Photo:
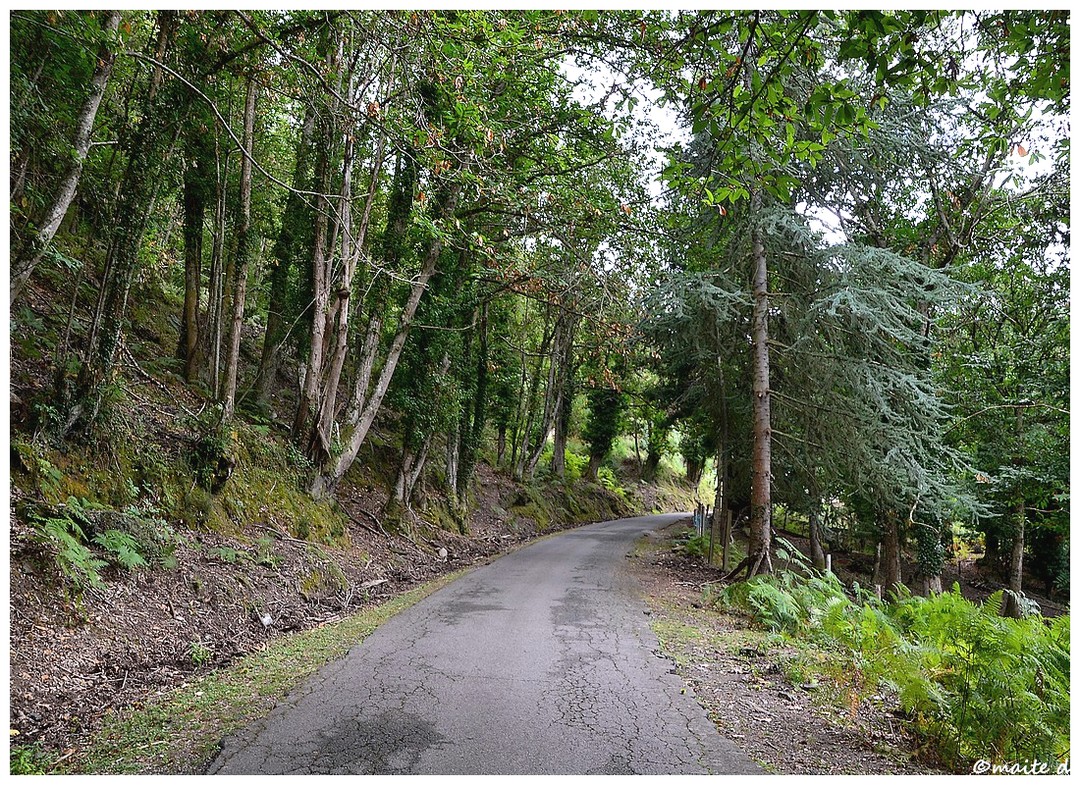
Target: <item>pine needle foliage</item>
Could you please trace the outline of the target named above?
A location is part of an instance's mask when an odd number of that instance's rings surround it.
[[[977,605],[962,596],[957,585],[952,591],[928,597],[902,595],[895,603],[884,603],[861,591],[854,600],[834,574],[788,572],[756,578],[727,587],[716,597],[719,605],[745,610],[761,626],[849,660],[864,691],[890,691],[937,756],[959,770],[978,758],[994,762],[1039,761],[1055,766],[1069,757],[1070,621],[1068,614],[1051,620],[1037,615],[1017,620],[999,616],[1000,593]]]

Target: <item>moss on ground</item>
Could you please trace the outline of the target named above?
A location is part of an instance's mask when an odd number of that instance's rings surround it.
[[[160,518],[181,528],[202,528],[240,537],[255,527],[268,526],[289,532],[292,537],[340,547],[349,544],[345,517],[331,502],[314,500],[305,488],[308,467],[293,449],[259,425],[237,425],[230,435],[229,459],[234,465],[224,485],[214,494],[200,480],[200,467],[193,464],[192,450],[179,450],[171,455],[151,440],[129,436],[109,440],[107,444],[66,445],[63,451],[39,442],[18,439],[12,443],[12,484],[23,498],[59,507],[75,500],[78,504]]]

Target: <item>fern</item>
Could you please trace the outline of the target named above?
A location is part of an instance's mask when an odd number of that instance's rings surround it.
[[[746,603],[757,621],[770,630],[792,632],[798,629],[802,616],[801,610],[797,602],[786,592],[769,580],[750,580]]]
[[[47,518],[36,518],[31,521],[37,532],[35,537],[37,541],[54,551],[55,562],[62,575],[69,580],[79,589],[99,587],[102,583],[100,569],[107,566],[107,562],[96,557],[84,543],[85,535],[78,523],[63,517],[49,517]]]
[[[776,537],[776,554],[778,559],[787,563],[789,567],[793,565],[797,567],[804,572],[808,572],[812,570],[813,566],[808,557],[788,540],[781,537]]]
[[[688,530],[681,538],[676,541],[673,547],[674,551],[693,558],[705,558],[709,550],[709,539],[703,535],[699,535],[693,530]]]
[[[1000,592],[978,606],[964,598],[957,587],[941,595],[917,598],[901,592],[889,605],[860,590],[853,600],[834,576],[810,572],[806,576],[791,572],[756,578],[726,588],[718,594],[717,604],[746,609],[761,626],[816,643],[858,672],[862,690],[890,690],[918,728],[936,747],[941,756],[959,766],[972,759],[1061,761],[1069,756],[1070,624],[1068,615],[1048,622],[1038,615],[1018,620],[999,616]]]
[[[139,551],[139,543],[128,534],[114,529],[99,534],[94,537],[94,542],[103,548],[114,560],[118,565],[127,570],[131,570],[147,566],[148,562]]]

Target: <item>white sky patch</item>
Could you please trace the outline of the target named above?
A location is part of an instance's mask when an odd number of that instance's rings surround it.
[[[601,107],[605,117],[618,124],[631,123],[623,132],[642,136],[647,143],[650,168],[648,186],[653,203],[659,206],[666,190],[660,174],[667,163],[665,150],[678,145],[687,146],[691,139],[690,129],[680,122],[676,111],[663,101],[661,92],[646,82],[627,83],[624,77],[598,61],[592,61],[587,71],[581,68],[569,57],[562,63],[562,72],[574,87],[573,96],[584,106]],[[1053,168],[1052,157],[1055,145],[1070,134],[1069,119],[1045,115],[1036,108],[1033,113],[1034,122],[1030,138],[1010,140],[1012,145],[1009,156],[995,175],[994,186],[1021,193],[1035,179],[1049,173]],[[835,213],[800,203],[794,208],[806,218],[827,244],[839,244],[848,240]],[[629,116],[615,108],[624,93],[637,97],[638,103]]]
[[[641,81],[632,84],[600,62],[594,62],[587,73],[568,57],[563,61],[562,70],[569,82],[575,85],[573,95],[582,106],[597,106],[601,101],[606,118],[618,124],[628,119],[631,125],[621,129],[625,133],[643,136],[648,143],[650,166],[649,192],[654,200],[658,202],[664,189],[660,174],[667,163],[664,149],[679,143],[687,144],[690,138],[689,129],[679,123],[676,111],[663,104],[660,91]],[[615,108],[623,93],[632,95],[639,101],[628,118]]]

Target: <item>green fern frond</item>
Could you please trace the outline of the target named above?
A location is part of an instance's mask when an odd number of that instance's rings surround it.
[[[886,603],[856,588],[854,600],[832,575],[787,573],[763,576],[725,588],[720,594],[724,603],[749,611],[758,624],[771,630],[804,637],[859,668],[867,689],[892,691],[908,715],[946,758],[959,764],[969,759],[1061,761],[1068,757],[1070,717],[1069,616],[1047,621],[1039,617],[1012,619],[999,616],[1001,593],[978,606],[962,596],[958,588],[940,595],[919,597],[901,594],[896,602]]]
[[[127,533],[116,530],[108,530],[94,536],[94,542],[100,546],[115,560],[117,564],[125,569],[130,570],[147,566],[147,561],[139,552],[139,543]]]

